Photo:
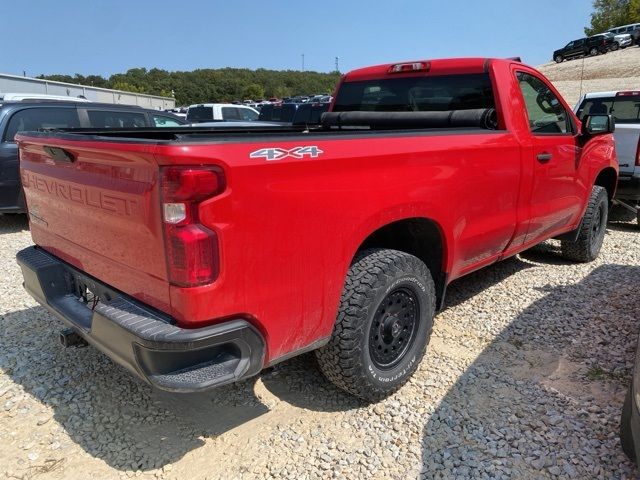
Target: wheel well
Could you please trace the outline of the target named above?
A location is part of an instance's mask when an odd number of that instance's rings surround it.
[[[429,269],[435,284],[438,307],[442,306],[446,289],[447,277],[444,267],[444,241],[439,228],[435,222],[425,218],[410,218],[394,222],[384,226],[375,231],[366,238],[357,251],[372,248],[385,248],[399,250],[415,256],[424,262]]]
[[[609,202],[613,199],[613,195],[615,191],[617,180],[617,174],[614,168],[610,167],[607,167],[600,172],[596,178],[594,184],[605,188],[608,194]]]

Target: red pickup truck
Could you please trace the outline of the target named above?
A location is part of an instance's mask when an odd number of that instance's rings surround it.
[[[67,343],[86,340],[153,386],[170,391],[198,391],[254,375],[266,366],[314,349],[322,372],[335,384],[358,397],[374,400],[394,392],[412,375],[426,350],[435,311],[443,305],[447,285],[459,277],[552,238],[561,238],[564,256],[582,262],[596,258],[605,235],[608,205],[616,187],[617,169],[610,116],[591,116],[580,122],[555,89],[539,72],[515,60],[481,59],[432,60],[374,66],[346,73],[338,86],[330,109],[319,126],[283,127],[193,128],[30,132],[19,135],[22,179],[35,245],[17,254],[27,291],[72,329],[62,335]]]

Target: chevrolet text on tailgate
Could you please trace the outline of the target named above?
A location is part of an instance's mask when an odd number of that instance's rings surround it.
[[[264,367],[313,349],[323,374],[341,388],[364,399],[375,400],[394,392],[410,378],[424,355],[436,310],[442,307],[449,282],[550,238],[560,238],[564,257],[583,263],[597,257],[605,234],[608,204],[615,191],[617,175],[612,118],[596,114],[579,121],[552,85],[539,72],[513,59],[446,59],[374,66],[350,72],[342,78],[330,109],[318,127],[271,126],[29,132],[18,135],[22,178],[35,246],[18,253],[26,290],[67,325],[63,338],[69,343],[88,341],[154,387],[171,391],[198,391],[255,375]]]

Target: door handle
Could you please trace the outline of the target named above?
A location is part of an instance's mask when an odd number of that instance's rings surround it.
[[[549,162],[552,158],[554,156],[550,153],[544,152],[539,154],[538,154],[536,158],[541,163],[545,163]]]

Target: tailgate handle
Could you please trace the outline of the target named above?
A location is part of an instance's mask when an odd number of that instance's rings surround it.
[[[72,163],[76,160],[75,156],[69,151],[59,147],[44,146],[43,149],[55,162],[59,162]]]

